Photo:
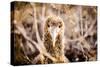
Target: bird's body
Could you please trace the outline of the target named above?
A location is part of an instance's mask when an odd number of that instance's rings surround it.
[[[64,28],[64,24],[62,20],[61,19],[61,18],[54,16],[49,16],[46,21],[44,27],[44,45],[45,47],[47,52],[53,57],[57,60],[56,62],[49,59],[50,58],[44,57],[44,59],[43,63],[64,63],[65,62],[64,59],[64,46],[63,42]]]

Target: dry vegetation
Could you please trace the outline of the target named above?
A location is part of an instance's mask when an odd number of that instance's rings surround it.
[[[47,16],[56,15],[63,19],[65,27],[64,34],[64,43],[65,47],[64,51],[66,59],[70,60],[65,63],[70,62],[88,61],[93,61],[97,60],[97,7],[95,6],[88,6],[70,5],[61,4],[63,5],[56,4],[38,3],[19,2],[14,2],[12,5],[11,14],[11,35],[14,35],[14,64],[19,64],[17,65],[26,64],[39,64],[39,61],[41,57],[42,59],[41,55],[47,56],[47,57],[53,61],[56,61],[56,59],[51,56],[48,52],[47,53],[43,44],[43,25]]]

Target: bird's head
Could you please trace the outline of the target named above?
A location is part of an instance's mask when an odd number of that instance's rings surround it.
[[[46,21],[46,23],[45,27],[50,34],[52,38],[53,44],[54,47],[55,45],[56,37],[57,37],[59,33],[62,37],[63,33],[64,24],[61,18],[56,16],[49,16]]]

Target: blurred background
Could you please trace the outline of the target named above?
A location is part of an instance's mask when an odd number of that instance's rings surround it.
[[[43,27],[46,17],[49,16],[55,15],[58,16],[63,19],[65,27],[64,32],[64,43],[65,47],[64,52],[65,57],[70,61],[68,62],[73,62],[90,61],[96,61],[97,59],[97,7],[95,6],[89,6],[75,5],[63,4],[45,3],[39,3],[21,2],[12,2],[11,5],[11,30],[12,40],[14,36],[14,44],[11,44],[15,46],[10,49],[14,49],[14,64],[18,65],[27,64],[39,64],[37,63],[40,58],[37,57],[40,55],[40,50],[38,50],[37,44],[42,50],[42,46],[40,45],[43,41]]]

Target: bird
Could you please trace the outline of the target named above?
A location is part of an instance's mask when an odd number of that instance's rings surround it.
[[[53,61],[48,58],[44,56],[44,59],[42,61],[43,64],[47,64],[48,62],[48,64],[53,63],[64,63],[65,62],[64,49],[64,42],[63,38],[64,34],[64,23],[62,19],[58,16],[48,16],[46,19],[45,23],[44,24],[43,40],[44,46],[45,47],[47,52],[54,58],[58,61]]]

